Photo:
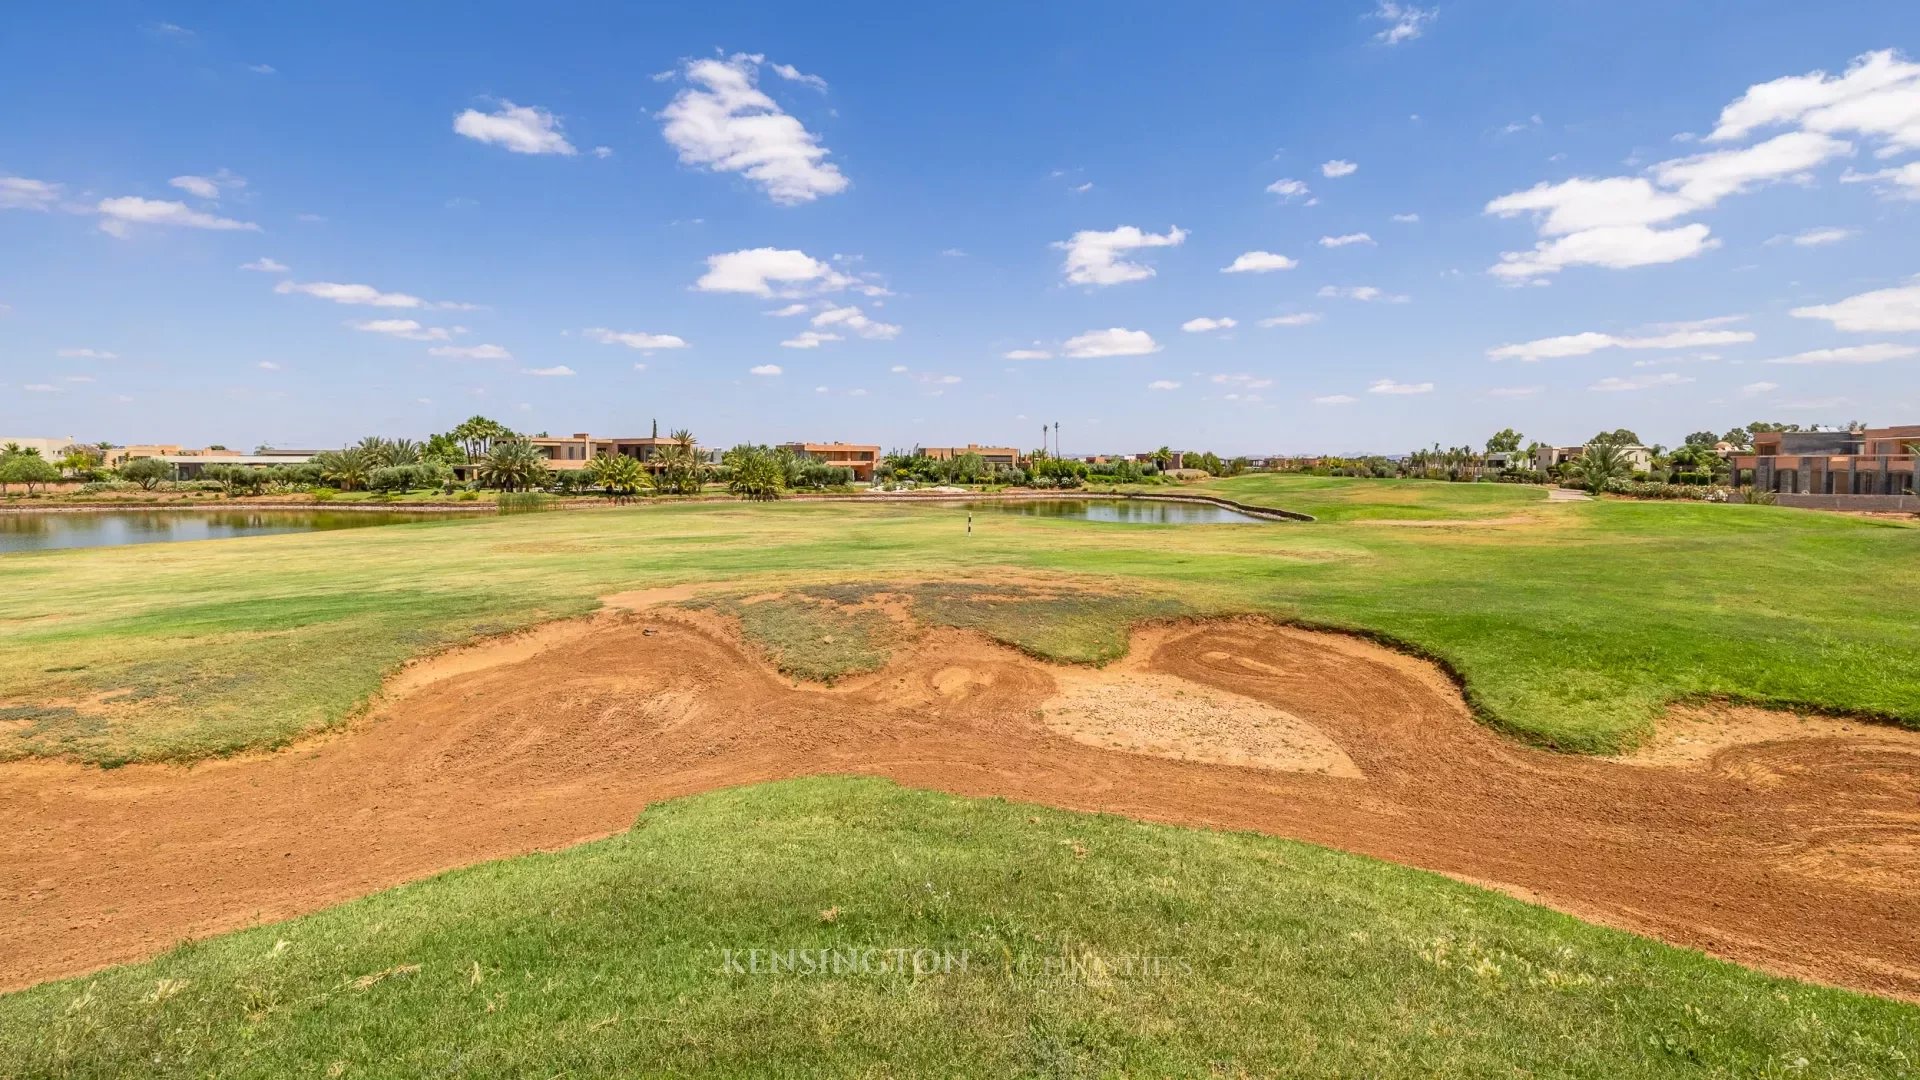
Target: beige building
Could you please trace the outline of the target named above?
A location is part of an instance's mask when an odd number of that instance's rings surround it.
[[[1566,447],[1540,447],[1535,451],[1534,468],[1543,472],[1549,472],[1565,462],[1577,459],[1584,455],[1586,447],[1582,445]],[[1637,444],[1620,446],[1634,471],[1647,472],[1652,467],[1653,455],[1651,448]]]
[[[0,437],[0,446],[11,444],[19,446],[23,450],[37,450],[42,457],[51,461],[61,456],[68,447],[76,444],[77,440],[70,436],[65,438],[7,437]]]
[[[1009,468],[1019,466],[1025,457],[1017,448],[983,446],[968,443],[965,447],[915,447],[915,454],[934,460],[951,460],[970,453],[979,455],[988,466]]]

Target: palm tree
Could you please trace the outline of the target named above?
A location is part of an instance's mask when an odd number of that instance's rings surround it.
[[[645,481],[645,474],[638,460],[622,454],[603,454],[595,457],[589,462],[586,471],[594,485],[601,487],[610,496],[629,496],[636,492]]]
[[[1169,446],[1163,445],[1149,455],[1157,468],[1163,471],[1167,469],[1174,456]]]
[[[327,451],[315,456],[313,462],[319,469],[324,480],[345,491],[357,490],[365,486],[372,470],[376,467],[370,454],[361,445],[334,451]]]
[[[543,485],[549,473],[545,458],[529,442],[515,438],[493,443],[489,452],[478,461],[477,477],[483,484],[510,492],[533,489]]]
[[[1573,462],[1569,471],[1572,477],[1594,494],[1600,493],[1610,480],[1626,478],[1632,471],[1632,460],[1620,444],[1609,442],[1588,444],[1580,457]]]
[[[742,444],[727,452],[725,460],[730,470],[729,490],[745,498],[755,500],[776,500],[787,481],[787,462],[783,461],[780,453],[761,446]]]
[[[690,431],[682,429],[671,432],[671,442],[657,451],[654,459],[657,464],[657,469],[653,478],[656,488],[665,494],[699,494],[702,477],[695,438]]]
[[[469,462],[476,462],[489,454],[495,443],[515,439],[514,433],[503,425],[486,417],[475,415],[455,428],[450,434],[461,446]]]

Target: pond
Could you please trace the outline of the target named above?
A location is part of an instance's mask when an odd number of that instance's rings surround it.
[[[970,501],[958,504],[968,511],[981,514],[1004,513],[1041,517],[1074,519],[1107,523],[1181,525],[1268,523],[1270,519],[1256,517],[1226,508],[1202,503],[1147,499],[1112,499],[1094,498],[1024,499]]]
[[[118,511],[0,513],[0,554],[47,549],[113,546],[357,528],[426,520],[441,520],[461,515],[376,511],[232,510]]]

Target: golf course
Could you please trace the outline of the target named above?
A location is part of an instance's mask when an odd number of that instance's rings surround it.
[[[1920,1069],[1920,811],[1920,528],[1911,520],[1696,502],[1552,501],[1535,485],[1248,474],[1180,489],[1314,520],[1144,526],[881,500],[657,503],[178,543],[21,552],[0,557],[0,988],[0,1075],[834,1075],[1894,1076]]]

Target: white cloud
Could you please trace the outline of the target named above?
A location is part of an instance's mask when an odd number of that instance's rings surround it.
[[[783,79],[803,84],[824,93],[830,88],[827,81],[821,77],[800,72],[795,66],[789,64],[771,63],[768,66]]]
[[[829,152],[812,133],[756,86],[760,57],[738,53],[725,60],[707,58],[687,63],[682,72],[689,85],[659,112],[666,141],[676,149],[682,163],[715,171],[740,173],[759,186],[776,204],[795,205],[845,190],[850,183],[835,165],[824,160]]]
[[[1570,266],[1590,265],[1611,269],[1623,269],[1674,262],[1690,258],[1719,246],[1719,240],[1710,238],[1708,226],[1698,223],[1664,230],[1637,225],[1595,228],[1542,242],[1529,252],[1502,252],[1501,261],[1490,269],[1491,274],[1512,281],[1526,281],[1550,275]]]
[[[255,366],[264,371],[278,371],[282,370],[282,365],[272,361],[261,361]]]
[[[1323,248],[1333,249],[1353,245],[1374,245],[1375,241],[1370,235],[1364,232],[1335,236],[1324,236],[1320,238],[1319,243]]]
[[[365,332],[377,333],[412,341],[449,341],[455,333],[462,332],[462,328],[429,327],[411,319],[381,319],[353,322],[348,324],[351,328]]]
[[[1282,178],[1267,186],[1266,191],[1279,196],[1286,200],[1310,196],[1310,191],[1307,184],[1299,180],[1290,178]]]
[[[262,63],[248,66],[247,70],[253,73],[261,75],[270,75],[277,74],[277,69],[269,64]]]
[[[1230,317],[1213,318],[1209,317],[1197,317],[1182,324],[1181,329],[1186,332],[1193,333],[1205,333],[1217,330],[1234,328],[1238,321]]]
[[[62,392],[60,388],[51,384],[41,383],[25,384],[22,389],[28,392],[41,393],[58,393]]]
[[[784,347],[799,349],[810,349],[819,347],[822,343],[843,340],[841,335],[810,330],[800,332],[795,337],[779,342]]]
[[[577,373],[565,364],[542,368],[521,368],[521,374],[532,376],[547,377],[570,377]]]
[[[1209,381],[1215,384],[1234,386],[1244,390],[1259,390],[1272,387],[1275,381],[1271,378],[1243,373],[1235,374],[1219,373],[1210,376]]]
[[[1544,182],[1526,190],[1511,193],[1489,201],[1483,212],[1504,218],[1533,214],[1541,236],[1560,236],[1609,227],[1647,226],[1669,221],[1697,208],[1677,195],[1656,189],[1650,180],[1638,177],[1616,177],[1600,179],[1575,178],[1555,184]]]
[[[1802,127],[1742,148],[1719,150],[1656,163],[1644,177],[1581,178],[1510,194],[1487,203],[1486,213],[1506,217],[1532,213],[1542,239],[1531,252],[1505,252],[1491,272],[1511,282],[1536,281],[1569,266],[1589,265],[1618,269],[1681,261],[1718,246],[1704,223],[1654,228],[1717,205],[1722,199],[1782,181],[1808,182],[1815,168],[1855,151],[1839,134],[1852,133],[1883,140],[1883,151],[1920,146],[1920,66],[1906,64],[1889,52],[1865,55],[1839,80],[1819,72],[1752,86],[1740,100],[1728,106],[1710,140],[1724,142],[1771,125],[1793,121]]]
[[[713,255],[707,258],[708,271],[693,286],[699,291],[744,293],[761,296],[790,296],[802,292],[822,292],[845,288],[855,283],[854,279],[799,250],[764,247]]]
[[[1380,0],[1372,16],[1389,24],[1386,28],[1376,33],[1374,40],[1390,46],[1417,39],[1424,33],[1426,28],[1437,16],[1437,9],[1424,9],[1394,0]]]
[[[269,257],[263,257],[241,265],[240,270],[269,273],[286,273],[290,271],[289,267]]]
[[[205,200],[217,201],[225,191],[244,189],[247,184],[245,178],[238,176],[223,168],[211,176],[188,175],[178,176],[169,180],[169,185]]]
[[[1075,358],[1097,358],[1121,356],[1145,355],[1159,351],[1161,347],[1148,332],[1115,327],[1102,330],[1091,330],[1067,340],[1062,347],[1063,355]]]
[[[830,308],[815,315],[809,322],[815,327],[841,327],[861,337],[873,340],[890,340],[898,335],[902,329],[897,325],[875,321],[866,316],[858,306],[850,305],[842,307]]]
[[[22,177],[0,176],[0,209],[23,209],[45,211],[51,208],[59,199],[61,187],[57,184]]]
[[[1733,141],[1765,127],[1795,123],[1809,132],[1857,134],[1882,140],[1889,150],[1920,148],[1920,65],[1902,60],[1892,49],[1862,54],[1841,77],[1829,76],[1822,70],[1754,85],[1722,111],[1710,141]]]
[[[577,151],[564,135],[559,119],[546,109],[533,106],[520,106],[503,99],[498,102],[499,108],[490,114],[469,108],[456,116],[452,127],[456,133],[483,143],[500,146],[514,153],[537,155],[545,154],[574,155]]]
[[[1068,283],[1101,286],[1148,279],[1156,273],[1151,267],[1126,260],[1123,256],[1135,250],[1181,245],[1188,233],[1174,226],[1166,234],[1151,234],[1133,226],[1123,226],[1110,231],[1082,230],[1068,240],[1057,242],[1052,246],[1068,252],[1063,267]]]
[[[1766,381],[1761,381],[1743,385],[1738,392],[1741,397],[1749,397],[1761,395],[1779,389],[1779,384]]]
[[[1748,331],[1716,330],[1684,325],[1660,334],[1636,337],[1626,337],[1597,332],[1585,332],[1505,345],[1487,351],[1491,359],[1516,359],[1528,362],[1585,355],[1611,348],[1631,350],[1696,348],[1744,343],[1756,340],[1756,335]]]
[[[117,353],[89,348],[70,348],[60,348],[56,354],[59,358],[78,359],[113,360],[118,358]]]
[[[1544,391],[1544,387],[1538,386],[1520,386],[1518,387],[1498,387],[1489,389],[1487,393],[1491,397],[1503,399],[1518,399],[1536,396]]]
[[[1389,294],[1374,286],[1362,286],[1342,287],[1327,285],[1318,290],[1318,295],[1322,298],[1337,299],[1341,298],[1364,302],[1380,301],[1390,303],[1407,303],[1410,298],[1404,295]]]
[[[274,292],[285,295],[301,294],[343,304],[398,308],[416,308],[427,306],[427,302],[418,297],[400,293],[386,293],[365,284],[322,282],[302,283],[284,280],[276,284]]]
[[[1837,227],[1820,227],[1806,230],[1800,233],[1791,235],[1777,235],[1769,239],[1766,243],[1774,245],[1789,243],[1804,247],[1823,246],[1839,243],[1858,235],[1857,230]]]
[[[1421,222],[1421,216],[1417,213],[1410,212],[1408,213],[1396,213],[1391,216],[1391,220],[1397,223],[1409,224]]]
[[[1294,269],[1299,265],[1298,261],[1284,255],[1263,251],[1250,251],[1239,255],[1230,266],[1222,268],[1221,273],[1262,273]]]
[[[192,209],[180,202],[153,200],[132,196],[103,199],[95,208],[102,217],[101,230],[115,236],[126,236],[129,226],[142,225],[194,228],[221,231],[259,231],[259,225],[231,219]]]
[[[440,346],[429,349],[429,354],[434,356],[455,359],[486,360],[513,360],[512,354],[505,348],[495,344],[482,344],[473,346]]]
[[[1814,350],[1764,361],[1771,364],[1792,365],[1837,364],[1871,364],[1920,355],[1920,346],[1910,346],[1886,343],[1876,343]]]
[[[781,375],[784,371],[779,365],[769,364],[761,364],[748,369],[750,374],[763,377],[772,377]]]
[[[806,303],[796,302],[778,309],[765,312],[768,316],[785,318],[804,314],[810,309]]]
[[[646,351],[685,348],[688,342],[676,335],[629,331],[616,331],[602,327],[584,329],[581,334],[592,341],[607,345],[623,345],[629,348]]]
[[[1870,173],[1857,173],[1849,171],[1841,176],[1841,183],[1875,183],[1881,185],[1882,192],[1889,197],[1920,200],[1920,160],[1895,168],[1891,168]]]
[[[1315,405],[1345,405],[1355,403],[1358,399],[1350,395],[1344,394],[1334,394],[1330,395],[1317,396],[1311,399]]]
[[[1369,386],[1368,393],[1388,395],[1415,395],[1429,393],[1434,389],[1434,383],[1424,382],[1415,384],[1401,383],[1391,379],[1383,379],[1374,380]]]
[[[1293,327],[1310,325],[1321,321],[1322,316],[1317,313],[1305,312],[1271,317],[1259,320],[1258,325],[1262,327]]]
[[[1687,384],[1696,381],[1692,378],[1674,373],[1626,377],[1607,377],[1591,385],[1589,390],[1605,392],[1627,392]]]
[[[1176,381],[1162,379],[1150,382],[1147,387],[1150,391],[1171,391],[1179,389],[1182,384]]]
[[[1068,189],[1075,194],[1083,194],[1093,189],[1094,185],[1092,181],[1087,181],[1074,186]]]
[[[1357,163],[1338,159],[1324,162],[1320,168],[1323,175],[1328,178],[1341,178],[1352,174],[1357,171],[1358,167]]]
[[[1810,306],[1793,309],[1791,313],[1794,317],[1827,320],[1838,330],[1851,333],[1896,333],[1920,331],[1920,284],[1872,291],[1846,298],[1832,304]]]
[[[1696,210],[1711,207],[1725,197],[1750,191],[1756,186],[1802,176],[1822,163],[1853,153],[1851,143],[1815,132],[1790,132],[1744,149],[1720,151],[1660,163],[1652,168],[1655,179]]]

